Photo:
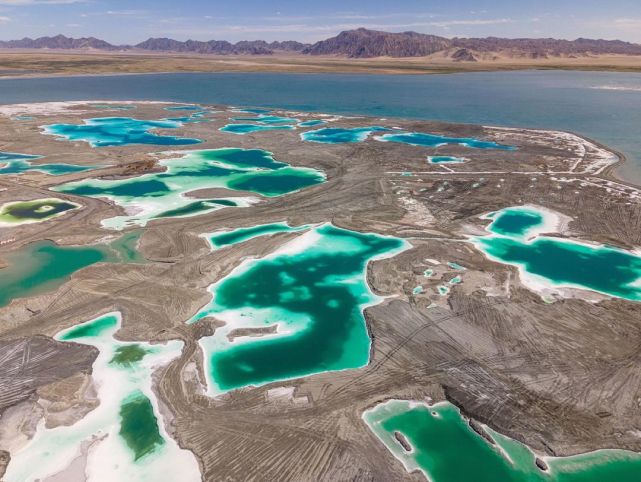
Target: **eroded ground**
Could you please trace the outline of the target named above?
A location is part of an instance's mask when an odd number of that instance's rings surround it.
[[[249,207],[227,207],[200,215],[152,220],[144,228],[138,246],[148,263],[97,263],[73,274],[61,287],[37,296],[16,299],[0,310],[1,386],[0,450],[11,451],[25,443],[43,416],[48,424],[71,423],[95,405],[88,378],[96,349],[54,341],[51,337],[62,330],[105,313],[121,311],[123,322],[115,338],[127,341],[184,341],[182,355],[155,374],[155,387],[169,434],[198,457],[204,480],[420,480],[420,474],[408,474],[362,422],[362,412],[385,399],[450,400],[466,414],[530,446],[537,454],[569,455],[605,447],[641,451],[641,376],[638,369],[641,343],[641,304],[581,290],[567,288],[544,298],[524,286],[516,269],[488,260],[466,237],[485,233],[482,215],[510,206],[535,205],[560,213],[566,221],[555,235],[634,250],[641,246],[641,191],[608,177],[617,157],[599,145],[571,134],[396,120],[333,117],[277,111],[271,114],[308,120],[326,119],[326,125],[236,135],[218,130],[240,114],[222,106],[208,106],[204,122],[185,122],[181,128],[160,130],[159,134],[204,140],[196,146],[126,145],[93,149],[87,142],[69,142],[41,133],[40,125],[80,122],[91,117],[124,116],[153,120],[179,116],[164,104],[140,103],[123,113],[84,103],[0,107],[0,151],[46,156],[33,162],[96,166],[100,168],[54,176],[35,171],[14,176],[0,174],[0,204],[51,197],[54,186],[91,177],[115,179],[160,171],[158,160],[172,157],[176,150],[232,148],[264,149],[280,162],[324,171],[328,181],[279,197],[260,197]],[[364,312],[372,342],[369,366],[361,369],[324,373],[207,398],[199,340],[212,334],[221,322],[211,317],[191,325],[185,324],[212,298],[207,289],[247,258],[268,255],[298,234],[284,232],[213,250],[202,234],[282,221],[294,226],[331,222],[338,227],[405,238],[412,246],[396,256],[368,264],[367,278],[372,290],[386,299]],[[85,245],[118,238],[123,232],[104,228],[100,221],[125,214],[122,208],[107,199],[56,193],[56,198],[82,205],[50,220],[0,229],[0,267],[6,255],[32,242],[47,239],[61,245]],[[431,148],[375,140],[375,134],[363,142],[331,144],[302,142],[300,133],[324,127],[344,128],[377,126],[463,138],[477,138],[517,147],[513,150],[473,149],[455,144]],[[249,195],[219,187],[190,194],[195,200]],[[426,156],[464,157],[465,163],[429,164]],[[14,121],[14,116],[32,116],[32,120]],[[59,411],[49,411],[53,399]]]

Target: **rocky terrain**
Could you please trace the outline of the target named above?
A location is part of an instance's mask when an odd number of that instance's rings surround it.
[[[487,223],[478,216],[512,205],[535,204],[572,218],[559,236],[629,248],[641,247],[641,190],[612,179],[609,173],[619,158],[602,146],[572,134],[538,130],[510,129],[388,119],[332,118],[331,127],[385,126],[451,136],[481,138],[519,147],[515,151],[473,150],[455,144],[432,149],[373,140],[352,144],[317,144],[300,141],[300,129],[237,136],[217,130],[239,113],[214,105],[210,122],[188,124],[164,134],[205,139],[196,149],[225,147],[264,148],[291,165],[323,169],[328,182],[282,197],[265,199],[250,208],[228,208],[193,217],[156,220],[145,227],[138,246],[147,264],[97,264],[76,273],[60,289],[17,300],[0,309],[0,455],[0,466],[9,462],[11,450],[28,440],[37,422],[57,423],[47,409],[52,398],[62,407],[79,407],[68,416],[80,417],[96,403],[83,390],[95,352],[87,346],[57,342],[49,338],[60,330],[118,309],[124,317],[118,340],[158,342],[176,339],[185,342],[181,356],[156,374],[154,387],[171,422],[166,431],[197,456],[204,480],[420,480],[419,474],[408,474],[360,420],[363,411],[388,398],[450,400],[470,416],[531,446],[539,454],[568,455],[601,448],[624,448],[641,452],[640,304],[577,289],[548,301],[523,286],[517,269],[488,260],[468,242],[467,235],[482,234]],[[197,341],[217,329],[217,319],[186,326],[185,322],[211,298],[207,288],[247,258],[270,254],[295,234],[283,233],[212,251],[201,235],[212,231],[283,221],[293,225],[328,222],[344,228],[403,237],[412,247],[396,256],[370,263],[366,277],[373,291],[385,299],[364,311],[372,343],[370,364],[362,369],[328,373],[234,391],[213,399],[204,395],[202,353]],[[0,150],[46,155],[46,161],[106,166],[98,170],[55,177],[37,173],[0,177],[0,202],[20,197],[41,197],[53,185],[90,176],[126,176],[155,169],[162,146],[127,146],[96,149],[42,135],[39,125],[121,114],[82,103],[6,106],[0,109]],[[31,242],[47,238],[61,245],[92,243],[116,235],[101,226],[100,221],[123,211],[109,200],[59,194],[85,207],[59,219],[0,231],[0,259]],[[448,260],[464,265],[462,280],[444,297],[435,288],[449,276]],[[148,103],[126,113],[144,120],[168,116],[163,104]],[[443,167],[426,163],[426,154],[467,157],[467,163]],[[307,120],[320,116],[290,112],[275,113]],[[29,114],[35,119],[17,123],[10,117]],[[428,267],[436,272],[429,279],[423,275]]]

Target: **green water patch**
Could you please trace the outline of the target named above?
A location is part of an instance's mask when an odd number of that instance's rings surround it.
[[[82,207],[78,204],[55,198],[47,198],[25,201],[19,201],[6,203],[0,206],[0,226],[14,226],[41,222],[61,216],[67,212]]]
[[[463,271],[467,269],[466,268],[459,264],[455,262],[447,262],[447,266],[452,269],[455,270]]]
[[[259,386],[271,382],[290,379],[327,371],[362,367],[369,362],[370,342],[362,310],[380,299],[370,291],[366,281],[366,265],[371,260],[396,254],[408,246],[400,239],[344,230],[327,224],[307,230],[265,258],[245,261],[229,275],[210,287],[212,301],[200,310],[190,322],[212,315],[227,323],[212,336],[199,340],[204,353],[209,393],[213,395],[246,386]],[[251,337],[228,339],[227,334],[235,328],[260,328],[278,325],[277,333],[259,338]]]
[[[348,128],[324,128],[305,132],[300,135],[303,141],[329,144],[352,143],[362,142],[368,139],[370,135],[379,132],[388,131],[389,129],[378,126],[372,126],[370,127]]]
[[[81,474],[88,480],[157,482],[168,480],[201,481],[197,460],[191,452],[181,449],[165,430],[165,422],[152,386],[153,374],[179,356],[184,344],[179,341],[170,341],[163,344],[121,342],[114,335],[121,327],[123,321],[119,312],[106,314],[62,331],[54,337],[62,342],[71,341],[95,347],[98,353],[92,367],[91,376],[99,404],[73,424],[49,428],[43,423],[37,426],[32,438],[11,453],[11,459],[3,480],[7,482],[33,482],[47,480],[57,474],[57,480],[67,480],[59,472],[66,469],[84,451],[87,463]],[[94,441],[87,452],[86,441]]]
[[[189,145],[201,143],[201,139],[175,137],[156,134],[150,131],[157,129],[174,129],[183,126],[182,122],[167,120],[142,120],[126,117],[107,117],[101,118],[84,119],[82,125],[72,124],[55,124],[42,126],[43,132],[70,141],[83,141],[88,143],[93,147],[99,147],[120,146],[140,144],[165,145]]]
[[[279,130],[293,130],[296,128],[291,125],[272,125],[250,124],[245,123],[241,124],[228,124],[218,130],[223,132],[236,134],[238,135],[242,135],[264,131]]]
[[[641,256],[635,253],[603,245],[590,245],[570,240],[537,234],[532,236],[535,221],[539,226],[546,213],[541,210],[539,219],[518,208],[511,208],[495,213],[492,224],[487,228],[491,235],[472,238],[473,245],[492,260],[518,267],[523,283],[538,291],[565,287],[590,290],[607,295],[641,302]],[[524,232],[531,236],[528,240],[522,238]]]
[[[122,404],[120,410],[121,425],[119,433],[133,452],[135,461],[157,450],[159,446],[163,445],[165,442],[159,431],[158,425],[151,402],[142,392],[136,391],[127,399]]]
[[[466,159],[465,158],[450,156],[427,156],[428,163],[433,164],[452,164],[465,163]]]
[[[56,289],[69,279],[72,274],[84,268],[100,262],[143,262],[144,258],[134,252],[135,244],[131,244],[133,235],[129,233],[109,244],[101,244],[85,246],[59,246],[50,241],[40,241],[26,245],[18,250],[3,256],[8,265],[0,270],[0,307],[8,305],[13,299],[33,296]]]
[[[239,228],[229,231],[224,231],[215,233],[211,233],[204,235],[209,241],[212,248],[219,248],[244,242],[257,237],[270,235],[283,232],[295,232],[305,230],[310,227],[306,225],[296,227],[292,227],[283,221],[282,223],[274,223],[255,226],[244,228]]]
[[[119,317],[114,314],[110,314],[98,318],[90,322],[80,324],[65,331],[57,337],[63,341],[76,341],[85,338],[97,338],[102,336],[108,332],[115,332],[119,324]]]
[[[394,142],[417,146],[433,148],[449,145],[457,145],[470,148],[484,149],[515,150],[515,147],[501,144],[491,141],[485,141],[473,138],[463,138],[443,136],[426,133],[414,132],[403,132],[401,133],[391,133],[378,136],[375,139],[384,142]]]
[[[182,157],[162,160],[158,163],[165,168],[164,172],[145,174],[137,177],[124,179],[86,179],[57,186],[53,190],[77,195],[108,198],[126,210],[127,214],[102,221],[103,226],[118,229],[133,225],[144,225],[154,218],[181,217],[205,214],[224,207],[249,205],[258,199],[249,197],[232,197],[228,199],[198,200],[189,197],[190,192],[210,188],[221,188],[251,192],[266,197],[274,197],[294,192],[325,181],[323,172],[311,168],[291,167],[287,163],[275,160],[272,153],[257,149],[240,149],[227,148],[181,152]]]
[[[17,175],[28,172],[39,172],[51,175],[62,175],[94,169],[102,166],[85,166],[63,163],[51,164],[53,163],[35,164],[30,161],[41,159],[42,156],[4,152],[0,152],[0,175]]]
[[[113,357],[110,362],[121,365],[130,365],[138,362],[144,358],[148,351],[141,346],[137,344],[133,344],[131,345],[127,345],[116,348],[115,353]]]
[[[578,456],[557,458],[546,457],[542,459],[549,469],[543,470],[536,466],[536,456],[527,446],[484,427],[496,444],[491,443],[472,429],[456,407],[446,401],[429,407],[423,403],[391,400],[365,412],[363,418],[367,425],[395,457],[400,460],[408,471],[420,470],[430,482],[459,482],[464,481],[487,482],[603,482],[608,481],[627,482],[638,481],[641,470],[641,455],[632,452],[612,450],[602,450]]]

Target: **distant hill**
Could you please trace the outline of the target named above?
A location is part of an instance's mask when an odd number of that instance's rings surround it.
[[[458,62],[472,62],[482,59],[502,57],[509,58],[524,58],[573,57],[608,54],[641,55],[641,45],[617,40],[597,40],[580,38],[575,40],[540,39],[472,38],[448,38],[414,32],[391,33],[361,28],[342,32],[336,36],[311,45],[294,41],[268,42],[260,40],[231,43],[223,40],[199,41],[179,41],[168,38],[151,38],[136,45],[115,45],[93,37],[75,39],[60,35],[54,37],[24,38],[20,40],[0,41],[0,48],[87,50],[173,52],[218,55],[271,55],[281,53],[299,53],[305,55],[327,55],[354,58],[393,57],[419,57],[435,55],[451,59]]]
[[[415,32],[391,33],[369,30],[361,28],[356,30],[345,31],[332,38],[318,42],[302,51],[306,54],[317,55],[344,55],[351,58],[362,58],[386,56],[391,57],[409,57],[426,56],[452,47],[451,40],[433,35],[420,34]]]

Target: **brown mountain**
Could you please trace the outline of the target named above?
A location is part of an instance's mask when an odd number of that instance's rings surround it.
[[[330,55],[354,58],[389,57],[417,57],[437,54],[461,62],[470,62],[498,55],[507,57],[543,58],[559,56],[571,57],[608,54],[629,55],[641,55],[641,45],[617,40],[596,40],[580,38],[575,40],[539,39],[509,39],[492,37],[484,38],[447,38],[413,32],[391,33],[361,28],[342,32],[336,36],[310,45],[294,41],[274,42],[270,43],[260,40],[233,43],[218,40],[204,41],[179,41],[168,38],[151,38],[134,46],[117,46],[93,37],[74,39],[62,35],[34,39],[26,38],[20,40],[0,41],[0,48],[49,49],[93,49],[110,51],[121,50],[142,50],[158,52],[174,52],[219,55],[269,55],[281,53],[300,53],[310,55]]]
[[[376,31],[359,28],[360,29],[341,32],[335,37],[316,43],[302,51],[306,54],[317,55],[344,55],[351,58],[364,58],[385,56],[392,57],[408,57],[425,56],[451,48],[452,44],[448,38],[411,32],[395,33]]]

